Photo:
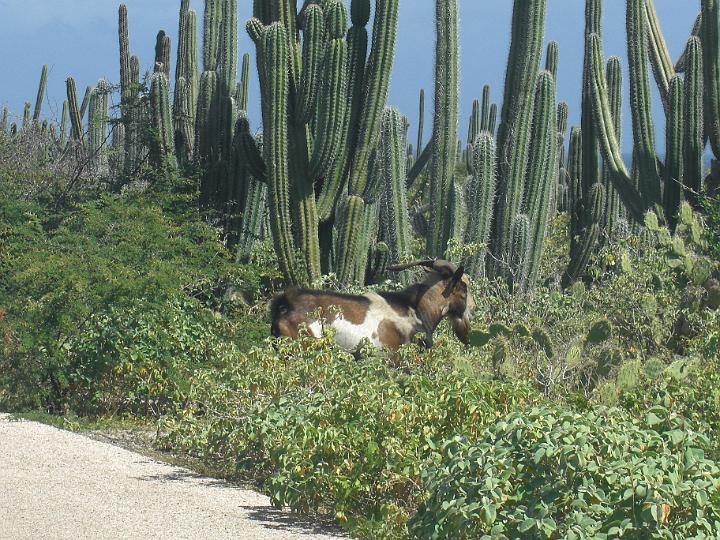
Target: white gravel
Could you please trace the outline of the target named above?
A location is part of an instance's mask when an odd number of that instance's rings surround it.
[[[35,422],[13,421],[6,415],[0,415],[0,539],[185,539],[255,539],[259,540],[322,539],[341,538],[340,534],[271,507],[268,497],[217,480],[200,476],[188,470],[160,463],[141,455],[73,433]]]

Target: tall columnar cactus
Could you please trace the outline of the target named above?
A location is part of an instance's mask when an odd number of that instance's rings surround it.
[[[494,137],[487,131],[482,131],[475,141],[471,149],[471,154],[473,163],[471,175],[468,182],[467,193],[468,222],[465,232],[465,244],[479,244],[478,250],[470,259],[467,264],[467,269],[472,277],[481,278],[485,276],[485,265],[491,229],[496,185],[496,154]]]
[[[666,157],[664,171],[664,207],[666,219],[673,230],[674,229],[682,199],[682,186],[684,178],[684,165],[683,154],[685,150],[684,145],[684,121],[683,116],[684,110],[683,82],[680,76],[675,75],[671,80],[669,86],[668,102],[666,108],[669,114],[666,126]],[[699,105],[700,110],[702,110],[702,98],[700,94],[695,100]],[[702,130],[702,124],[700,120],[700,130]]]
[[[69,115],[69,105],[67,100],[63,100],[63,105],[61,119],[59,137],[59,142],[61,145],[65,145],[67,138]]]
[[[423,150],[424,124],[425,110],[425,93],[424,89],[421,89],[419,99],[418,123],[417,138],[416,155],[415,157],[417,161],[420,157],[421,153]]]
[[[203,42],[203,72],[214,71],[218,68],[218,55],[220,48],[221,34],[222,28],[223,4],[224,0],[205,0]]]
[[[647,28],[649,55],[650,62],[660,95],[667,114],[671,114],[668,108],[669,103],[670,83],[676,72],[663,34],[660,28],[659,20],[654,5],[654,0],[645,0],[645,17]]]
[[[136,165],[136,161],[140,153],[140,148],[137,121],[139,114],[139,62],[137,57],[130,55],[128,19],[128,12],[125,4],[121,4],[119,8],[119,22],[118,26],[120,69],[121,104],[121,120],[125,127],[125,135],[124,139],[125,149],[125,155],[123,159],[124,171],[128,175]]]
[[[566,287],[581,278],[585,272],[600,236],[600,222],[605,204],[604,199],[605,195],[603,185],[598,182],[591,187],[588,199],[589,203],[589,208],[585,210],[586,217],[583,222],[584,227],[581,233],[571,239],[570,263],[563,276],[562,283]]]
[[[597,135],[594,124],[590,74],[589,68],[590,64],[590,43],[585,43],[582,95],[581,125],[583,150],[582,155],[582,170],[579,178],[582,198],[580,207],[588,207],[590,189],[595,184],[601,181],[600,174],[600,162]],[[602,0],[586,0],[585,13],[585,34],[595,34],[601,38],[602,8]],[[580,221],[575,230],[582,230],[585,226],[583,219],[587,213],[581,211],[577,215]]]
[[[109,84],[104,79],[100,79],[92,92],[88,112],[88,135],[89,149],[93,157],[94,162],[98,167],[103,168],[106,164],[106,159],[107,153],[105,149],[106,143],[108,122],[109,118],[108,113],[108,104],[110,89]]]
[[[173,104],[173,119],[175,146],[175,152],[179,163],[188,163],[192,155],[195,136],[195,123],[199,81],[198,71],[197,22],[195,12],[189,9],[189,0],[182,0],[179,21],[179,32],[175,79],[175,86]]]
[[[526,191],[526,214],[530,223],[530,232],[528,250],[527,269],[523,272],[528,278],[524,286],[527,290],[537,278],[549,216],[549,209],[557,175],[557,125],[555,91],[555,83],[551,73],[544,70],[538,77],[536,87],[527,184]]]
[[[383,233],[383,238],[390,250],[390,257],[395,261],[404,261],[412,255],[412,237],[408,209],[406,186],[406,178],[407,174],[405,154],[407,142],[404,125],[405,120],[395,108],[386,108],[383,114],[381,126],[381,136],[377,154],[379,172],[382,176],[382,206],[381,211],[386,215],[382,221],[385,225]],[[408,277],[403,275],[403,281]]]
[[[371,158],[377,148],[381,115],[386,99],[392,63],[398,11],[398,0],[376,0],[372,47],[368,58],[368,34],[366,28],[371,13],[369,0],[353,0],[351,5],[352,27],[347,30],[347,16],[342,0],[306,3],[299,18],[292,4],[257,0],[253,5],[254,18],[247,23],[248,32],[256,44],[265,142],[262,159],[249,137],[243,136],[243,155],[249,157],[254,171],[267,178],[272,235],[283,273],[291,283],[304,283],[320,275],[321,261],[334,260],[339,277],[344,282],[355,281],[367,256],[365,245],[367,217],[372,211],[365,205],[376,199],[380,186],[379,175],[370,175]],[[318,240],[321,227],[325,238],[337,237],[338,245],[332,248],[330,241],[324,242],[322,254]],[[287,78],[283,83],[280,72]]]
[[[654,204],[661,204],[661,185],[657,167],[654,128],[651,109],[651,97],[646,63],[647,59],[647,37],[645,11],[645,0],[627,0],[626,24],[628,47],[628,58],[630,77],[630,98],[633,105],[632,109],[634,150],[638,179],[637,183],[644,198]]]
[[[566,167],[565,140],[567,131],[569,110],[567,102],[561,102],[557,104],[556,118],[557,140],[556,156],[557,158],[557,167],[555,177],[558,179],[555,188],[551,193],[551,203],[549,209],[549,216],[552,220],[558,212],[560,205],[560,191],[564,189],[567,172]]]
[[[621,141],[622,131],[622,73],[620,59],[612,56],[607,62],[606,71],[606,78],[614,131],[617,141]],[[605,208],[602,221],[602,226],[606,235],[612,236],[619,219],[624,219],[624,209],[619,195],[612,182],[610,169],[605,162],[603,168],[603,185],[605,189]]]
[[[2,116],[0,120],[0,133],[5,134],[6,134],[8,126],[9,113],[9,109],[7,107],[3,107],[3,112]]]
[[[246,52],[243,56],[240,81],[237,84],[235,97],[239,111],[248,111],[249,95],[249,75],[250,55]]]
[[[70,77],[66,81],[67,95],[67,99],[69,106],[69,110],[71,125],[71,136],[74,142],[81,142],[83,138],[83,133],[82,120],[80,114],[80,110],[78,103],[76,85],[74,78]]]
[[[457,0],[436,1],[436,29],[434,122],[433,127],[433,149],[430,167],[430,204],[433,210],[431,214],[427,238],[427,253],[432,256],[444,256],[451,231],[451,213],[449,205],[452,197],[453,181],[455,165],[453,157],[456,153],[457,144],[458,102],[458,23]]]
[[[703,48],[699,38],[691,36],[686,49],[686,63],[684,87],[684,109],[681,121],[684,128],[684,150],[683,154],[684,164],[682,181],[688,189],[687,195],[690,200],[695,200],[695,195],[701,192],[702,183],[704,140],[704,134],[703,129],[714,120],[704,121],[703,98],[705,90],[703,75]],[[676,201],[675,211],[679,208],[680,201]]]
[[[171,46],[170,37],[166,34],[164,30],[160,30],[156,36],[155,55],[155,62],[154,71],[164,73],[169,80],[170,74],[170,56]]]
[[[575,126],[571,128],[568,151],[568,159],[567,168],[569,185],[568,186],[568,206],[567,210],[570,215],[571,221],[571,236],[574,236],[578,231],[580,218],[576,215],[581,212],[582,196],[581,188],[582,164],[582,153],[583,149],[582,140],[582,132],[581,127]]]
[[[164,71],[160,71],[153,74],[150,91],[150,98],[152,121],[154,132],[154,136],[151,142],[150,160],[155,167],[159,167],[165,164],[167,159],[174,160],[174,147],[168,79]]]
[[[33,114],[33,121],[38,122],[41,114],[42,106],[45,96],[47,84],[48,67],[47,65],[43,65],[41,73],[40,81]]]
[[[31,118],[31,110],[32,104],[29,102],[25,102],[24,107],[23,117],[22,124],[22,129],[24,130],[30,128]]]
[[[541,54],[545,22],[546,0],[516,0],[514,4],[512,33],[505,84],[504,97],[498,134],[498,147],[501,151],[498,157],[498,193],[492,241],[492,249],[496,263],[492,267],[492,277],[503,278],[512,288],[522,272],[513,266],[519,262],[529,260],[517,256],[518,215],[523,214],[522,223],[529,221],[523,210],[523,203],[526,198],[527,173],[533,115],[534,91]]]
[[[715,158],[720,160],[720,2],[716,0],[701,0],[702,25],[701,30],[702,41],[704,82],[704,110],[705,133],[709,140]]]

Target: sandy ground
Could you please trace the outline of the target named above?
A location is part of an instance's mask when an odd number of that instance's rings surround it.
[[[188,470],[158,462],[139,454],[80,435],[35,422],[13,421],[6,415],[0,415],[0,539],[208,539],[220,538],[274,540],[340,538],[341,534],[271,507],[267,497],[218,480],[200,476]]]

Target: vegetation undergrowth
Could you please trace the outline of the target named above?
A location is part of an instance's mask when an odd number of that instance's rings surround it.
[[[64,195],[63,178],[7,167],[0,169],[0,409],[75,430],[151,427],[159,432],[158,447],[191,460],[204,472],[261,486],[276,504],[304,513],[331,516],[361,538],[532,537],[710,537],[719,528],[720,332],[718,253],[720,204],[711,198],[703,202],[703,217],[686,206],[672,235],[649,213],[644,232],[607,241],[591,260],[587,279],[562,290],[557,269],[567,265],[568,217],[562,213],[551,223],[536,290],[513,294],[493,282],[474,282],[477,307],[470,347],[463,347],[443,325],[430,352],[410,345],[395,353],[366,350],[354,356],[335,348],[331,337],[293,342],[270,339],[266,303],[282,283],[270,243],[258,243],[246,264],[237,264],[225,244],[221,225],[195,210],[193,180],[173,172],[150,178],[150,188],[107,194],[82,185]],[[47,179],[47,189],[37,190],[27,177]],[[318,285],[336,286],[331,275]],[[375,288],[398,288],[388,281]]]

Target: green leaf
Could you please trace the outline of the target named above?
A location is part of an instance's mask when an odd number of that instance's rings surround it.
[[[522,533],[524,533],[528,532],[535,527],[536,523],[536,519],[529,518],[525,520],[518,526],[518,531]]]

